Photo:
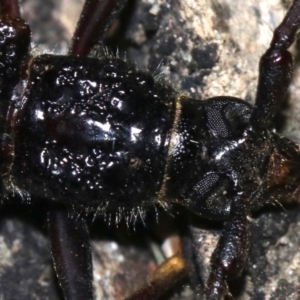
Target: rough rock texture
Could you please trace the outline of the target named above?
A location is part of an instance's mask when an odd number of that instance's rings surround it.
[[[289,1],[269,0],[226,0],[133,0],[119,22],[111,32],[108,42],[112,45],[118,44],[120,56],[124,55],[141,69],[148,70],[155,76],[170,83],[179,91],[199,100],[220,95],[235,96],[254,103],[259,57],[267,47],[272,35],[272,31],[283,17]],[[285,205],[265,209],[252,215],[251,232],[251,244],[249,263],[241,278],[230,284],[235,299],[273,300],[278,299],[299,299],[300,257],[299,253],[300,209],[298,205]],[[2,209],[0,217],[0,300],[42,299],[61,299],[54,273],[47,238],[46,212],[41,208],[28,207],[14,204],[12,209]],[[97,299],[122,299],[146,280],[147,276],[154,270],[161,251],[156,238],[141,225],[136,225],[136,230],[122,228],[118,230],[99,221],[92,225],[92,245],[94,253],[95,276],[95,289],[97,293]],[[23,0],[24,16],[31,24],[35,46],[33,52],[66,52],[73,28],[79,12],[82,0],[49,1]],[[300,141],[299,130],[300,85],[298,81],[300,69],[296,62],[295,71],[295,79],[278,117],[278,127],[280,132],[296,141]],[[189,287],[191,282],[185,281],[164,299],[194,299],[195,294]],[[187,220],[180,218],[170,221],[177,224],[165,226],[158,224],[158,232],[171,230]],[[215,233],[204,227],[202,234],[207,243],[215,241]],[[299,60],[298,44],[293,49],[297,63]],[[206,255],[214,248],[208,247]]]

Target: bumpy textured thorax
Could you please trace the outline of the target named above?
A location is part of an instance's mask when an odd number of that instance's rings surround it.
[[[103,206],[112,208],[121,207],[128,208],[152,202],[161,187],[171,130],[175,113],[175,95],[172,89],[156,82],[151,76],[144,72],[140,72],[121,60],[106,58],[102,59],[90,58],[66,57],[44,55],[34,59],[31,65],[28,85],[23,98],[18,101],[21,107],[16,110],[15,125],[15,157],[12,172],[13,180],[17,186],[33,195],[41,196],[54,201],[61,201],[68,204],[81,205],[92,208]]]

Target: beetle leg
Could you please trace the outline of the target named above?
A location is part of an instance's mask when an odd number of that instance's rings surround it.
[[[85,219],[73,219],[68,216],[68,212],[63,210],[54,210],[49,213],[49,230],[50,242],[55,269],[66,300],[80,300],[84,299],[91,300],[93,299],[93,292],[92,281],[93,277],[92,270],[92,263],[91,250],[88,230]]]
[[[291,55],[287,50],[294,42],[297,31],[300,26],[300,0],[295,0],[290,8],[281,24],[276,28],[269,48],[261,58],[259,68],[259,76],[256,100],[252,116],[250,122],[250,126],[255,130],[262,130],[268,128],[271,124],[282,100],[291,82],[293,70],[293,60]]]
[[[150,278],[147,279],[147,284],[138,289],[135,293],[125,299],[127,300],[149,300],[156,299],[164,293],[170,288],[174,287],[183,277],[187,275],[187,265],[183,257],[179,254],[180,255],[175,255],[171,257],[161,264]]]
[[[30,41],[30,31],[29,27],[21,17],[18,0],[1,0],[0,3],[0,133],[1,137],[0,156],[0,162],[2,175],[6,174],[11,166],[11,162],[13,158],[13,144],[11,140],[11,136],[3,133],[6,132],[6,120],[9,116],[8,111],[13,90],[16,85],[24,73],[25,73],[22,67],[25,63],[29,51]]]
[[[248,199],[245,195],[241,193],[233,200],[230,211],[229,219],[225,222],[222,234],[217,246],[212,255],[211,262],[211,270],[206,287],[206,295],[208,300],[221,300],[228,292],[226,281],[239,275],[244,268],[248,258],[249,236],[248,205]]]
[[[118,13],[122,8],[126,2],[126,0],[87,0],[84,5],[76,30],[73,36],[73,40],[70,52],[72,54],[83,56],[88,55],[93,46],[99,41],[102,41],[105,34],[107,30],[112,23],[115,19]]]
[[[5,101],[5,105],[8,105],[9,100],[11,97],[12,90],[19,80],[21,76],[21,67],[27,56],[29,51],[30,39],[30,31],[29,27],[21,17],[19,5],[17,0],[1,0],[0,3],[0,61],[1,68],[0,69],[0,85],[1,111],[6,111],[8,110],[3,108],[3,101]]]
[[[1,10],[0,13],[4,15],[8,15],[14,18],[21,18],[20,9],[19,5],[18,0],[2,0],[0,3],[1,3],[1,7],[0,5]]]

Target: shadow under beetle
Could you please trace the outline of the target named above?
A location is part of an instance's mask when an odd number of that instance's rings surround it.
[[[94,0],[86,1],[73,41],[69,56],[40,55],[33,58],[30,54],[30,30],[21,17],[17,0],[0,0],[0,90],[2,203],[17,195],[24,201],[43,199],[49,206],[49,235],[55,269],[66,300],[93,299],[91,254],[89,236],[85,218],[73,219],[68,216],[68,211],[79,211],[82,215],[116,213],[126,218],[139,209],[161,206],[169,210],[178,205],[204,219],[224,221],[223,232],[211,259],[211,272],[205,287],[206,299],[220,299],[229,294],[226,281],[239,275],[246,264],[249,246],[248,238],[249,214],[267,204],[287,198],[299,199],[300,163],[299,146],[274,133],[272,121],[291,81],[293,61],[288,49],[294,41],[296,33],[300,26],[300,0],[295,0],[283,21],[275,31],[269,48],[261,59],[256,101],[254,107],[237,98],[219,97],[198,101],[178,95],[171,87],[155,81],[151,75],[140,71],[118,58],[93,58],[87,56],[98,38],[103,36],[125,1]],[[128,299],[154,299],[159,292],[153,283]],[[167,273],[160,280],[167,282],[174,274]]]

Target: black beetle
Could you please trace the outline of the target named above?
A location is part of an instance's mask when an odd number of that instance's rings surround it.
[[[30,63],[29,80],[24,90],[23,81],[15,88],[17,80],[9,62],[5,61],[7,71],[3,76],[3,100],[12,94],[12,103],[2,109],[3,130],[2,139],[2,161],[3,189],[5,197],[9,198],[11,193],[18,194],[24,199],[39,197],[52,201],[50,216],[52,247],[57,268],[61,278],[69,275],[74,279],[61,280],[66,293],[78,298],[89,297],[90,279],[84,280],[85,288],[75,288],[80,272],[87,276],[89,249],[82,251],[87,257],[82,256],[76,265],[77,252],[70,264],[60,263],[61,252],[68,251],[65,243],[57,250],[57,231],[77,228],[82,241],[87,240],[84,220],[74,222],[66,217],[69,208],[88,213],[98,211],[102,212],[123,211],[129,213],[139,207],[146,208],[156,203],[165,207],[182,205],[205,218],[226,221],[224,233],[213,257],[212,269],[207,291],[208,297],[221,297],[226,293],[225,278],[237,275],[243,269],[247,254],[247,217],[250,211],[265,205],[273,196],[276,200],[283,196],[297,197],[298,177],[298,148],[292,143],[275,135],[269,130],[278,105],[287,88],[291,74],[291,61],[283,45],[284,34],[279,36],[261,62],[261,78],[255,110],[240,100],[228,97],[215,98],[205,102],[199,102],[176,95],[169,87],[154,82],[152,77],[142,72],[137,72],[122,61],[106,58],[102,60],[94,59],[39,56]],[[287,18],[278,31],[289,29],[289,39],[294,38],[294,29]],[[82,51],[73,49],[72,54],[83,55]],[[103,199],[100,206],[96,199],[100,194]],[[76,246],[76,240],[70,239],[72,247]],[[57,228],[57,222],[63,222],[64,226]],[[133,98],[125,99],[129,93]],[[291,14],[298,12],[295,7]]]

